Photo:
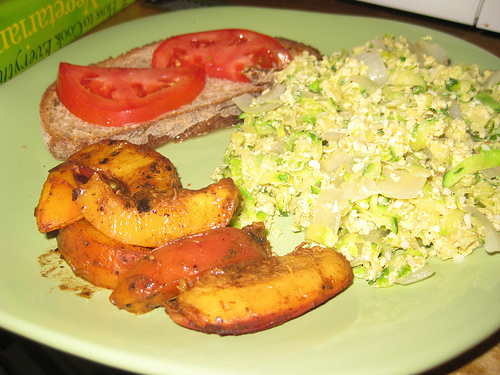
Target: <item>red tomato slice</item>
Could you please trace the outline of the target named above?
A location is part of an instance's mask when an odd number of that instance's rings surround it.
[[[241,73],[246,66],[253,66],[257,65],[265,69],[275,68],[282,69],[292,60],[288,51],[275,39],[266,35],[247,30],[233,29],[224,29],[176,36],[165,40],[154,52],[152,62],[152,68],[163,68],[181,66],[192,66],[203,65],[208,76],[229,79],[235,81],[248,82],[248,78]]]
[[[150,121],[162,114],[180,107],[194,100],[204,88],[206,79],[204,70],[199,67],[185,67],[165,69],[148,69],[106,68],[83,66],[61,63],[59,69],[57,84],[57,93],[60,100],[71,113],[87,122],[104,126],[120,126]]]

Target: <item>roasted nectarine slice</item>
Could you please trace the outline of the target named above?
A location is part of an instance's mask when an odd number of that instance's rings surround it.
[[[123,244],[106,236],[100,232],[83,219],[61,229],[57,236],[57,240],[58,248],[61,254],[76,275],[97,286],[110,289],[114,289],[119,283],[130,271],[137,262],[147,256],[153,249],[136,246]]]
[[[78,187],[74,178],[87,180],[93,172],[97,172],[110,183],[115,191],[128,195],[135,201],[143,205],[159,196],[172,195],[174,190],[181,188],[181,183],[174,166],[169,159],[144,145],[135,145],[125,141],[104,140],[95,144],[90,145],[71,156],[68,161],[61,164],[51,170],[42,190],[38,205],[35,210],[35,215],[39,231],[43,233],[58,229],[82,219],[80,208],[74,201],[74,189]]]
[[[241,264],[250,261],[267,259],[271,254],[269,244],[263,233],[264,227],[262,223],[255,223],[241,229],[230,227],[214,229],[173,241],[152,251],[148,257],[139,261],[111,294],[110,299],[116,306],[137,314],[145,313],[156,307],[161,306],[179,293],[179,289],[185,287],[190,284],[204,273],[213,271],[236,263]]]
[[[166,157],[145,145],[136,145],[126,141],[110,140],[104,140],[88,146],[69,157],[69,161],[89,167],[107,179],[115,183],[117,189],[125,189],[124,193],[138,200],[142,197],[147,197],[151,199],[158,194],[162,194],[171,190],[181,188],[181,181],[172,162]]]
[[[41,233],[45,233],[56,230],[75,222],[83,218],[80,208],[73,200],[73,190],[77,185],[74,176],[76,166],[71,163],[63,163],[49,171],[49,174],[43,186],[39,202],[35,210],[35,216],[38,228]]]
[[[124,243],[147,247],[157,247],[169,241],[206,230],[227,226],[238,204],[238,189],[232,179],[226,178],[199,190],[179,189],[152,199],[142,199],[137,201],[114,190],[98,173],[94,173],[88,181],[79,184],[80,190],[76,200],[85,219],[89,221],[92,225],[108,236]]]
[[[176,298],[167,304],[167,312],[176,323],[188,328],[207,333],[216,333],[220,335],[236,335],[256,332],[276,326],[301,315],[332,298],[343,290],[352,282],[353,274],[348,261],[339,253],[332,249],[320,247],[306,248],[301,246],[291,253],[283,256],[275,256],[262,261],[257,261],[243,267],[237,265],[220,272],[202,275],[192,286],[186,287]]]

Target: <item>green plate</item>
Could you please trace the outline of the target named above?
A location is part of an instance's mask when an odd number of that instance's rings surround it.
[[[261,374],[288,373],[396,374],[421,372],[454,357],[486,338],[500,328],[500,256],[490,256],[480,249],[462,263],[432,262],[437,274],[429,280],[409,286],[377,290],[358,280],[346,291],[329,302],[299,318],[267,331],[235,337],[221,337],[194,332],[175,325],[161,308],[140,317],[117,309],[108,301],[109,291],[98,291],[90,298],[82,298],[73,291],[61,290],[61,277],[43,277],[39,257],[56,247],[54,239],[38,233],[33,215],[47,171],[57,163],[46,150],[39,131],[38,106],[43,91],[55,79],[59,61],[81,64],[96,62],[149,42],[177,34],[226,27],[249,28],[275,36],[282,36],[314,45],[326,54],[342,48],[350,49],[384,33],[405,36],[413,40],[429,34],[449,52],[454,62],[477,62],[481,68],[500,69],[500,60],[481,49],[449,35],[411,25],[377,19],[255,8],[222,7],[173,12],[131,22],[85,37],[57,52],[0,87],[0,177],[1,214],[0,219],[0,326],[39,342],[104,364],[142,373],[195,374]],[[210,183],[209,174],[221,161],[230,131],[226,130],[178,144],[167,145],[160,149],[177,167],[185,186],[200,187]],[[287,233],[272,243],[275,251],[285,254],[301,241],[301,237]],[[66,274],[68,267],[52,269]]]

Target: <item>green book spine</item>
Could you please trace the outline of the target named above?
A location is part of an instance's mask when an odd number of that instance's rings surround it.
[[[124,8],[131,4],[136,0],[0,0],[0,84],[4,83],[48,56],[77,39]]]

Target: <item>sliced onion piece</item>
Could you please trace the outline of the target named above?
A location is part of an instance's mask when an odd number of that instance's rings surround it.
[[[355,83],[363,89],[370,94],[374,93],[376,90],[380,88],[380,86],[369,78],[364,76],[357,75],[353,75],[349,77],[350,81]]]
[[[375,194],[379,193],[373,178],[360,177],[352,181],[352,182],[343,188],[346,190],[345,197],[352,201],[356,201],[365,199]]]
[[[500,166],[495,167],[489,168],[488,168],[481,171],[481,173],[485,178],[490,179],[500,176]]]
[[[484,83],[483,86],[485,89],[489,89],[494,85],[500,81],[500,70],[497,70],[488,77]]]
[[[274,86],[270,89],[260,96],[256,98],[249,94],[244,94],[240,96],[236,97],[232,99],[236,106],[243,112],[254,114],[263,113],[277,108],[281,105],[280,96],[285,92],[285,86],[279,84]]]
[[[449,114],[452,119],[462,119],[462,113],[460,107],[460,106],[457,100],[451,100],[451,103],[448,109]]]
[[[271,87],[271,88],[255,99],[255,104],[260,105],[264,104],[267,102],[276,100],[280,100],[281,95],[285,92],[286,88],[286,86],[281,84],[275,84],[275,85]]]
[[[477,208],[470,206],[465,206],[464,210],[470,214],[475,216],[485,227],[485,241],[484,246],[485,250],[489,253],[495,253],[500,252],[500,235],[499,233],[487,217],[481,212]]]
[[[352,158],[343,148],[338,148],[329,155],[323,160],[320,163],[320,168],[322,172],[333,173],[337,171],[339,167],[343,165],[348,163]]]
[[[253,114],[258,114],[267,111],[275,109],[280,106],[280,102],[270,102],[263,105],[252,105],[253,103],[254,97],[249,94],[243,94],[243,95],[236,97],[232,99],[236,106],[243,112]]]
[[[426,169],[422,167],[418,168],[413,168],[409,167],[408,170],[394,168],[389,165],[385,165],[382,170],[382,174],[381,178],[365,177],[360,177],[353,180],[348,184],[342,186],[345,192],[344,197],[349,200],[354,201],[365,199],[375,194],[380,194],[388,198],[403,199],[410,199],[418,197],[427,179],[430,175]]]
[[[379,39],[375,38],[370,41],[374,48],[378,49],[387,50],[387,48]]]
[[[431,170],[428,169],[418,164],[412,164],[408,166],[402,166],[401,170],[402,169],[405,170],[411,174],[416,176],[419,177],[423,177],[427,178],[431,176],[432,174]],[[395,167],[393,168],[398,169],[396,165]]]
[[[363,62],[367,67],[366,77],[367,77],[379,85],[383,85],[387,82],[389,75],[383,59],[379,52],[374,49],[369,49],[362,52],[356,56],[356,59]]]
[[[437,63],[445,65],[449,65],[449,56],[447,52],[439,45],[434,43],[429,42],[423,39],[419,39],[415,44],[416,48],[425,55],[431,56],[435,59]]]
[[[383,195],[389,198],[404,199],[409,199],[418,197],[419,193],[422,189],[427,179],[428,178],[424,175],[415,174],[400,170],[395,169],[390,166],[385,166],[382,171],[383,179],[379,179],[375,181],[376,189]]]
[[[435,272],[430,265],[427,264],[425,265],[419,269],[412,272],[400,278],[396,279],[396,283],[403,285],[407,285],[420,281],[429,277],[433,275]]]
[[[345,138],[347,135],[346,133],[337,131],[326,131],[321,134],[321,135],[323,139],[328,141],[331,142],[336,142],[340,140]]]
[[[422,51],[419,49],[418,49],[416,45],[410,42],[409,45],[410,52],[416,56],[417,57],[417,61],[419,68],[423,68],[424,64],[424,57]]]
[[[253,110],[254,109],[250,107],[253,102],[254,98],[252,95],[248,94],[244,94],[233,98],[232,100],[239,109],[244,112],[248,112]]]
[[[340,226],[343,213],[347,206],[348,202],[344,195],[345,193],[344,189],[331,188],[321,189],[314,210],[313,223],[317,225],[326,226],[331,229],[333,233],[337,233]]]

